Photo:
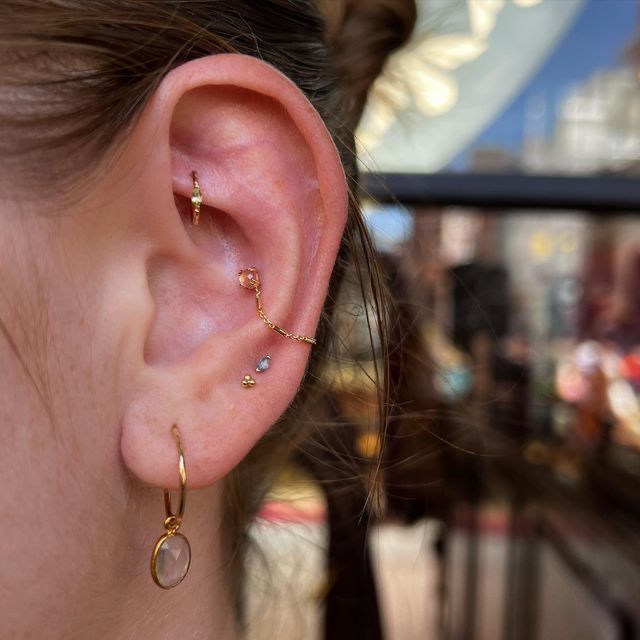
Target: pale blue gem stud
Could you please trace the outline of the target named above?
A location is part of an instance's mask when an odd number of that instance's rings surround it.
[[[270,366],[271,357],[268,355],[266,355],[259,361],[256,367],[256,372],[260,373],[266,371]]]

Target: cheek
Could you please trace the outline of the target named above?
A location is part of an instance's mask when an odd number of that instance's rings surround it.
[[[119,464],[117,427],[119,420],[115,381],[115,374],[118,357],[115,333],[109,331],[109,323],[113,321],[113,313],[106,306],[104,291],[107,271],[103,266],[106,260],[97,244],[92,244],[90,234],[78,236],[76,225],[64,219],[56,225],[56,234],[52,236],[49,273],[47,277],[46,326],[47,341],[43,346],[48,380],[53,398],[54,414],[66,436],[63,447],[85,471],[89,480],[93,477],[109,478],[115,475]]]
[[[120,518],[117,504],[126,505],[126,499],[109,501],[110,496],[125,496],[124,488],[118,488],[120,463],[112,376],[113,346],[100,342],[93,329],[97,313],[102,313],[96,293],[100,283],[95,261],[80,261],[63,241],[63,225],[36,218],[8,226],[0,241],[0,320],[3,330],[0,340],[0,418],[3,443],[0,449],[0,484],[3,488],[3,498],[0,502],[0,521],[12,523],[3,533],[3,582],[24,593],[46,592],[54,608],[60,583],[70,590],[83,589],[81,580],[71,578],[72,569],[100,552],[100,532],[106,530],[110,521]],[[69,548],[74,548],[73,562],[69,562]],[[111,347],[112,358],[105,357]]]
[[[101,279],[99,254],[84,235],[77,220],[53,213],[32,215],[10,225],[10,243],[0,239],[0,317],[5,323],[14,346],[1,336],[3,359],[1,393],[4,429],[15,436],[14,443],[25,466],[30,478],[54,474],[58,479],[53,486],[69,481],[91,483],[92,478],[115,476],[119,462],[116,405],[114,395],[114,368],[117,358],[108,336],[99,336],[95,329],[108,312],[100,303]],[[47,491],[52,484],[48,481],[38,485],[41,491]],[[66,497],[71,489],[69,485],[63,492]]]

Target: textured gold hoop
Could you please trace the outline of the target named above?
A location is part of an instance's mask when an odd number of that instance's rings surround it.
[[[256,268],[249,267],[242,270],[238,273],[240,285],[246,289],[253,290],[255,294],[257,313],[264,323],[271,329],[284,337],[297,341],[313,345],[318,344],[315,338],[297,334],[290,333],[277,325],[267,317],[262,306],[260,286],[261,282],[259,274]]]
[[[171,432],[176,442],[178,453],[178,464],[180,483],[180,495],[178,511],[174,512],[172,508],[170,490],[164,489],[165,518],[163,524],[165,531],[155,543],[151,558],[151,572],[154,582],[163,589],[169,589],[178,585],[185,577],[189,569],[191,560],[191,552],[190,545],[186,537],[178,531],[182,523],[186,501],[187,476],[184,455],[177,426],[173,424]]]
[[[197,173],[194,170],[192,173],[193,187],[191,199],[192,225],[197,226],[199,222],[200,211],[203,200],[201,188],[198,179]]]

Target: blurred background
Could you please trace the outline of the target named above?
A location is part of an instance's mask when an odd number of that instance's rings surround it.
[[[334,422],[283,474],[253,528],[247,637],[475,640],[628,640],[640,638],[640,74],[640,8],[636,0],[419,0],[418,26],[409,45],[393,56],[374,86],[358,133],[365,213],[396,304],[389,312],[392,375],[398,388],[381,462],[379,436],[372,426],[377,401],[370,377],[375,363],[360,362],[369,345],[365,309],[356,303],[338,305],[337,321],[346,337],[342,361],[327,367],[327,392]],[[329,448],[343,452],[340,460],[327,458]]]

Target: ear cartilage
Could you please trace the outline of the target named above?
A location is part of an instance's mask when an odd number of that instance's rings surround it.
[[[242,386],[246,389],[250,389],[254,387],[256,383],[254,379],[253,379],[251,375],[247,374],[248,375],[245,375],[242,381]]]
[[[256,268],[249,267],[239,271],[238,275],[240,284],[244,288],[255,291],[256,304],[257,312],[261,320],[271,329],[280,335],[287,338],[312,345],[318,344],[315,338],[291,333],[283,329],[267,318],[262,305],[260,285],[261,283],[260,276]]]
[[[265,372],[270,366],[271,356],[267,355],[265,355],[265,356],[261,358],[257,364],[255,371],[259,373]]]
[[[194,226],[198,226],[201,206],[203,201],[202,193],[198,179],[197,173],[194,171],[192,172],[193,186],[191,201],[192,223]]]

